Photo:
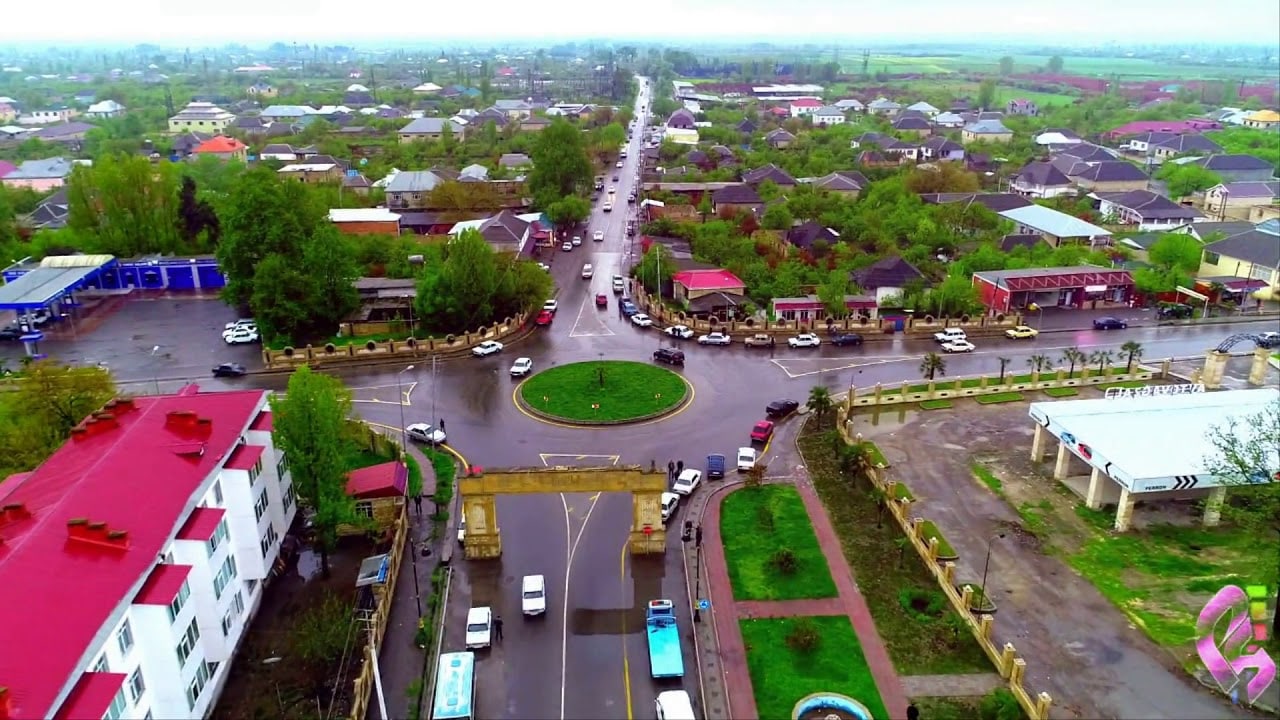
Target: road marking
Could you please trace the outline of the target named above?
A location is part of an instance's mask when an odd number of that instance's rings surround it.
[[[578,547],[601,493],[594,493],[576,537],[572,537],[570,518],[571,511],[564,493],[560,493],[566,524],[566,563],[562,612],[561,704],[560,711],[560,719],[564,720],[567,682],[567,649],[569,589],[572,565]]]
[[[623,681],[627,720],[633,720],[633,713],[631,687],[629,673],[629,659],[627,651],[627,638],[628,630],[626,620],[627,614],[625,610],[621,614],[622,646],[623,650]],[[625,605],[627,599],[626,586],[626,563],[628,555],[628,543],[624,541],[620,555],[620,586],[622,601]]]
[[[384,400],[376,398],[364,399],[352,399],[353,403],[383,404],[407,406],[411,406],[411,394],[418,384],[417,380],[408,384],[407,389],[400,390],[402,397],[398,404],[396,401]],[[394,385],[381,385],[379,386],[369,386],[350,388],[352,392],[363,390],[372,390],[389,389],[398,386]]]
[[[550,467],[554,465],[548,459],[555,458],[572,458],[576,460],[583,460],[591,458],[608,460],[610,465],[617,465],[620,458],[620,455],[596,454],[551,453],[539,453],[539,457],[545,466]]]
[[[593,298],[588,292],[588,296],[584,298],[581,306],[569,335],[570,338],[593,337],[605,337],[615,335],[614,331],[609,328],[601,318],[602,312],[594,308]],[[584,317],[588,307],[592,308],[591,318],[585,325],[595,325],[594,329],[579,329],[583,325]]]
[[[803,372],[793,373],[783,362],[772,358],[770,362],[774,364],[786,374],[789,379],[794,379],[826,373],[879,365],[889,364],[911,360],[915,360],[917,358],[906,356],[891,356],[879,359],[873,359],[869,361]],[[832,360],[828,358],[807,358],[806,360],[816,361],[823,360]]]

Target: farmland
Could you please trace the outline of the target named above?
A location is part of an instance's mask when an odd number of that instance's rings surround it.
[[[1227,77],[1250,77],[1265,79],[1274,77],[1274,69],[1254,65],[1194,63],[1177,64],[1162,60],[1144,58],[1063,56],[1063,74],[1110,77],[1118,74],[1125,80],[1154,79],[1217,79]],[[867,68],[869,73],[939,75],[970,72],[993,73],[998,72],[1000,55],[994,53],[990,55],[947,55],[929,56],[874,54],[870,56]],[[1048,65],[1049,57],[1038,55],[1013,55],[1015,73],[1028,73],[1039,72]],[[860,57],[847,57],[842,63],[842,72],[859,74],[862,70]]]
[[[847,86],[847,94],[858,94],[859,89],[869,85],[879,87],[887,86],[894,89],[901,89],[901,97],[939,93],[955,98],[973,98],[978,96],[979,84],[958,79],[954,80],[938,78],[934,79],[899,81],[891,81],[887,83],[852,83]],[[1079,99],[1078,95],[1029,91],[1005,85],[997,85],[995,99],[998,105],[1003,105],[1013,99],[1025,99],[1034,102],[1041,107],[1072,104]]]

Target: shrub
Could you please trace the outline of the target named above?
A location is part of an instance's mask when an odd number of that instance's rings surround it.
[[[790,649],[798,653],[805,654],[813,654],[821,645],[823,639],[815,624],[807,618],[801,618],[795,622],[785,641]]]
[[[769,562],[770,566],[777,572],[784,575],[793,575],[799,570],[799,561],[797,555],[790,548],[780,548],[771,555]]]
[[[941,616],[946,606],[946,598],[940,591],[924,589],[915,587],[901,589],[898,594],[899,604],[910,615],[923,622],[932,622]]]
[[[1011,692],[1005,688],[998,688],[982,698],[979,708],[980,717],[984,720],[1021,720],[1027,716]]]

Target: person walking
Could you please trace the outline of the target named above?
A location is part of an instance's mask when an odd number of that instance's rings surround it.
[[[684,462],[681,460],[676,462],[676,472],[677,476],[683,472],[684,466]]]
[[[497,641],[501,643],[503,639],[503,619],[499,616],[495,616],[493,623],[494,630]]]
[[[416,494],[413,498],[415,509],[415,514],[419,516],[421,515],[421,507],[422,499],[420,494]]]
[[[675,478],[676,467],[674,461],[669,460],[667,467],[668,471],[669,480]]]
[[[445,421],[442,417],[439,421],[439,425],[441,433],[446,432],[446,428]]]

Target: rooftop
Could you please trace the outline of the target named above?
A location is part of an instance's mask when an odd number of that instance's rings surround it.
[[[245,150],[247,146],[242,142],[237,139],[224,136],[215,136],[196,147],[193,152],[199,154],[209,153],[214,154],[222,154],[233,153]]]
[[[328,216],[330,221],[335,223],[352,222],[392,222],[399,223],[400,219],[399,215],[385,208],[356,208],[354,209],[331,209]]]
[[[1034,205],[1002,211],[997,214],[1017,223],[1060,238],[1097,237],[1111,236],[1110,231],[1070,215],[1046,207]]]
[[[724,269],[717,268],[715,269],[693,270],[684,270],[673,275],[673,281],[685,286],[689,290],[705,290],[738,289],[744,288],[745,284],[733,273]]]
[[[357,499],[369,499],[404,496],[407,488],[407,466],[399,461],[392,461],[355,470],[349,473],[346,485],[346,492]]]

